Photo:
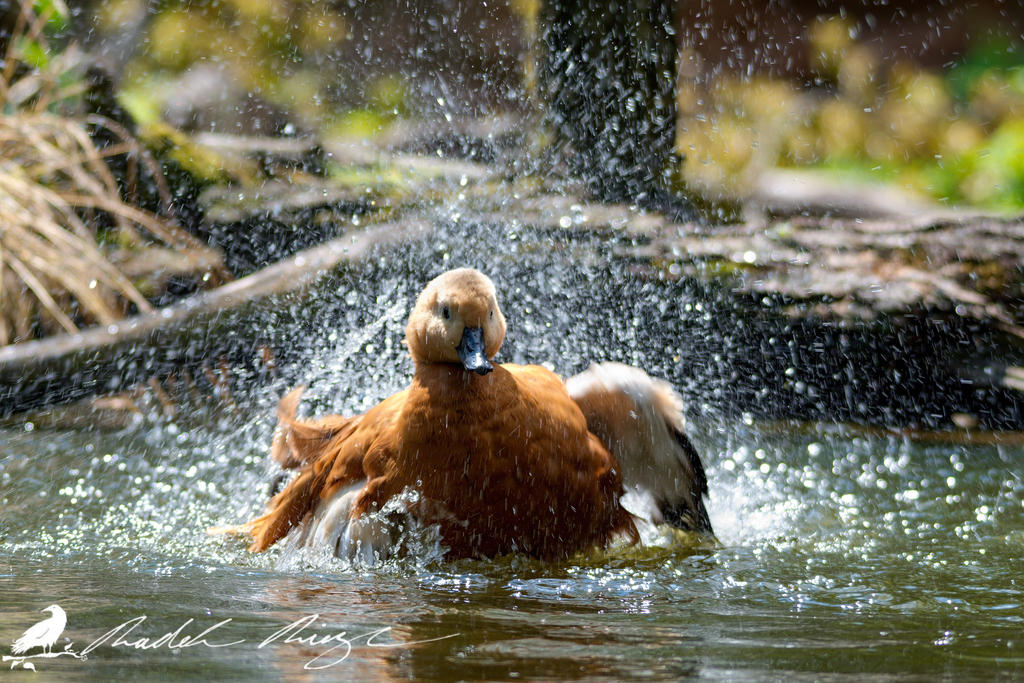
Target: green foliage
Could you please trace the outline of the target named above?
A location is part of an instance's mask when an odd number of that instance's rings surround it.
[[[37,41],[24,36],[18,42],[17,51],[21,61],[34,69],[43,70],[48,68],[50,64],[50,57],[49,50]]]
[[[134,87],[123,89],[118,93],[118,101],[138,124],[145,126],[159,123],[161,121],[160,102],[153,95],[158,89],[154,83],[147,83],[142,87]]]
[[[287,113],[289,119],[299,127],[316,131],[338,129],[369,136],[405,109],[406,90],[398,76],[384,76],[367,84],[354,82],[336,57],[346,50],[353,26],[343,4],[319,0],[226,0],[198,3],[181,0],[162,0],[148,25],[144,48],[125,70],[123,103],[148,122],[171,100],[182,93],[160,86],[174,82],[187,72],[205,68],[221,72],[226,90],[224,105],[230,107],[248,93]],[[146,9],[142,0],[115,0],[98,8],[96,23],[102,34],[119,31],[125,17]],[[352,114],[337,116],[336,112],[350,110]]]
[[[1024,45],[1010,42],[1006,37],[991,36],[972,48],[963,61],[952,68],[947,77],[953,94],[962,102],[968,102],[974,87],[988,75],[995,73],[1018,90],[1024,93]]]
[[[61,32],[67,29],[70,15],[67,6],[62,2],[58,0],[35,0],[33,3],[33,9],[36,15],[47,19],[45,25],[47,32],[51,33]]]
[[[855,34],[845,18],[822,19],[810,27],[811,60],[830,90],[814,92],[802,90],[783,80],[721,77],[704,92],[683,85],[679,92],[683,129],[679,139],[679,151],[686,156],[684,173],[688,183],[711,192],[742,195],[762,171],[777,166],[812,167],[863,180],[894,183],[944,202],[970,204],[1008,211],[1024,210],[1024,44],[990,39],[978,45],[962,62],[943,73],[934,73],[908,62],[889,64],[854,39]]]
[[[41,21],[41,31],[34,26],[26,26],[27,30],[17,37],[16,41],[17,47],[16,56],[20,61],[33,68],[43,70],[49,68],[53,52],[50,47],[48,39],[63,32],[68,28],[69,12],[64,3],[57,0],[37,0],[32,3],[33,14]]]

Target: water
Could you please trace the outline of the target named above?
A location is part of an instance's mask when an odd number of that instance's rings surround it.
[[[769,423],[728,411],[728,383],[756,382],[728,361],[730,314],[691,286],[635,280],[627,265],[610,266],[597,240],[569,241],[502,225],[465,230],[454,225],[437,240],[328,277],[310,300],[287,299],[250,320],[281,348],[276,377],[260,379],[237,370],[230,399],[182,398],[173,417],[152,412],[124,430],[50,429],[27,422],[0,430],[0,655],[55,602],[68,612],[67,637],[76,653],[132,618],[147,617],[115,647],[114,637],[90,651],[86,660],[64,657],[32,660],[43,679],[280,679],[676,679],[687,677],[770,679],[1017,678],[1024,674],[1024,446],[924,443],[885,433],[806,423]],[[688,400],[694,442],[705,458],[711,491],[709,510],[721,547],[672,543],[645,549],[616,548],[551,565],[520,558],[444,563],[423,555],[373,569],[310,556],[283,561],[279,550],[251,556],[241,541],[205,535],[206,526],[244,521],[264,502],[268,478],[264,461],[276,398],[295,381],[309,383],[309,410],[360,411],[407,383],[411,366],[400,343],[408,308],[428,276],[457,265],[477,265],[493,275],[511,328],[501,360],[545,362],[561,373],[573,372],[600,358],[631,362],[672,380]],[[195,636],[225,620],[193,647],[141,649],[166,633]],[[286,642],[288,624],[316,641]]]

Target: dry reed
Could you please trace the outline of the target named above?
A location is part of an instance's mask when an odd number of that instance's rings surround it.
[[[47,16],[34,14],[31,3],[25,1],[8,47],[0,82],[0,326],[0,346],[59,331],[76,332],[82,324],[108,324],[132,311],[147,312],[153,309],[136,284],[117,265],[130,261],[133,254],[159,249],[180,255],[180,272],[194,272],[198,266],[217,281],[227,276],[218,255],[176,224],[172,217],[164,217],[125,202],[107,159],[123,155],[129,159],[129,168],[138,178],[138,164],[144,164],[162,200],[165,213],[171,214],[171,198],[158,166],[143,147],[121,126],[100,116],[77,117],[68,115],[81,93],[81,79],[69,78],[81,61],[73,47],[53,55],[46,65],[28,68],[22,52],[26,44],[35,44],[50,54],[43,30]],[[89,135],[89,129],[103,128],[114,141],[99,148]]]

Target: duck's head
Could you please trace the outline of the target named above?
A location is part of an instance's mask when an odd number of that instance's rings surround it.
[[[490,279],[476,269],[464,268],[446,272],[430,282],[419,296],[406,328],[406,342],[416,363],[441,363],[460,364],[467,370],[483,375],[494,369],[489,360],[496,355],[504,339],[506,326],[496,299],[496,290]]]

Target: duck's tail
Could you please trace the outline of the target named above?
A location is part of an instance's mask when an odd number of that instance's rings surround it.
[[[616,363],[592,365],[588,370],[569,379],[566,384],[570,394],[584,413],[589,428],[611,452],[619,463],[625,488],[651,498],[656,509],[651,515],[653,523],[665,523],[680,529],[714,534],[703,499],[708,493],[707,479],[700,457],[685,433],[682,399],[667,382],[652,378],[640,369]]]
[[[268,504],[266,513],[244,524],[209,528],[208,534],[248,535],[254,540],[248,549],[254,552],[261,552],[283,537],[314,508],[329,471],[329,466],[318,470],[310,465],[323,455],[332,438],[355,422],[355,418],[331,415],[315,419],[299,419],[295,417],[298,404],[305,387],[300,386],[290,392],[279,401],[277,412],[279,423],[271,444],[271,458],[285,469],[304,468],[299,474],[285,485],[287,476],[283,474],[274,480],[271,487],[272,498]]]
[[[277,409],[279,423],[271,444],[271,458],[285,469],[294,469],[313,462],[321,453],[325,443],[353,422],[354,418],[337,415],[329,415],[314,419],[299,419],[295,417],[300,399],[305,390],[305,386],[298,386],[280,399]]]

